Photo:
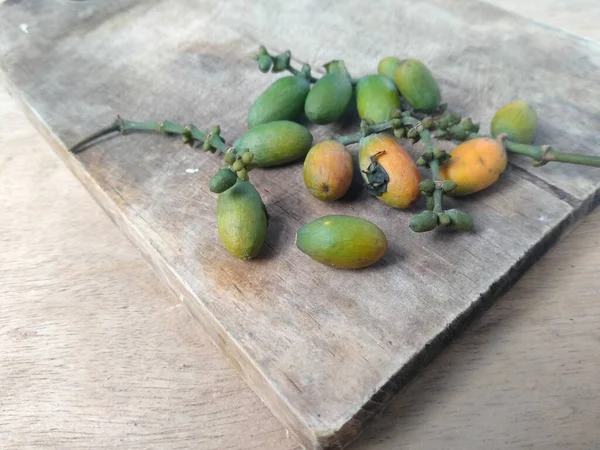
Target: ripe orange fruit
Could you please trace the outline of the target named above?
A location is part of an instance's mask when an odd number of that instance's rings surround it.
[[[421,180],[421,176],[414,162],[408,152],[392,137],[382,134],[373,134],[362,139],[359,154],[359,164],[364,179],[368,182],[368,175],[363,171],[368,171],[374,161],[385,170],[389,178],[385,191],[376,197],[387,205],[396,208],[404,209],[411,205],[420,195],[418,185]]]
[[[497,181],[501,173],[505,170],[507,163],[507,155],[504,146],[495,139],[487,138],[478,138],[463,142],[451,151],[451,160],[440,168],[440,175],[442,180],[450,180],[457,183],[457,187],[450,195],[462,196],[472,194],[488,187]]]
[[[351,155],[342,144],[334,140],[327,140],[319,143],[312,147],[305,159],[303,169],[304,181],[311,195],[321,200],[330,201],[337,200],[345,194],[351,185],[353,174],[353,167]]]

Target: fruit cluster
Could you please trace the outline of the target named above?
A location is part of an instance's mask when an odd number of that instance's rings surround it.
[[[473,218],[458,209],[443,209],[444,195],[465,196],[485,189],[497,181],[507,165],[507,152],[529,156],[537,166],[553,161],[600,167],[600,157],[560,152],[547,146],[532,146],[538,126],[537,114],[531,105],[520,100],[505,105],[496,112],[491,124],[491,136],[479,135],[480,125],[445,109],[438,82],[426,65],[415,59],[383,58],[377,68],[377,73],[356,79],[351,77],[343,61],[333,61],[325,65],[326,74],[319,78],[312,75],[310,65],[304,64],[298,69],[293,67],[290,51],[274,56],[261,46],[256,58],[261,72],[291,72],[275,81],[255,100],[247,115],[248,130],[230,147],[224,143],[218,126],[206,133],[192,125],[183,126],[169,122],[134,122],[119,118],[111,125],[76,144],[70,151],[77,153],[98,138],[113,132],[148,131],[181,136],[186,144],[222,154],[225,165],[210,179],[210,191],[218,193],[217,218],[219,235],[223,245],[231,255],[241,259],[251,259],[259,254],[266,238],[268,215],[259,193],[249,180],[249,171],[255,168],[279,166],[303,159],[303,176],[306,187],[311,195],[322,201],[336,201],[346,194],[353,180],[354,160],[346,146],[359,143],[357,161],[367,192],[391,208],[406,209],[424,194],[426,209],[411,219],[410,228],[416,232],[430,231],[441,226],[456,230],[472,230]],[[326,216],[300,227],[296,242],[299,249],[320,263],[339,268],[357,268],[369,266],[381,258],[387,247],[386,237],[376,225],[363,219],[347,216]],[[313,137],[308,128],[300,123],[330,124],[350,115],[353,96],[360,123],[358,131],[353,134],[329,138],[313,145]],[[398,139],[423,142],[425,149],[415,162]],[[436,139],[461,142],[449,153],[435,146]],[[430,169],[431,178],[422,180],[418,165]]]

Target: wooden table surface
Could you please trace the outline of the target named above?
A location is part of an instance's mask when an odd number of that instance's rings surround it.
[[[192,321],[179,302],[167,292],[135,249],[110,221],[23,116],[3,89],[0,93],[0,368],[0,449],[42,448],[297,449],[297,445]],[[384,414],[361,437],[353,449],[524,448],[588,449],[600,447],[600,279],[597,267],[600,260],[600,211],[595,212],[530,270],[516,286],[416,378]],[[530,9],[516,11],[595,40],[600,38],[590,24],[600,17],[600,8],[584,0],[563,5],[556,0],[546,0],[543,13]],[[516,8],[519,2],[493,2]],[[588,8],[575,13],[577,5]]]

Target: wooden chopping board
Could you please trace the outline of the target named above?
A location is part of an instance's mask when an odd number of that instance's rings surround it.
[[[456,203],[476,217],[476,233],[414,235],[406,225],[414,212],[392,211],[366,195],[352,201],[329,205],[313,200],[304,190],[298,165],[251,174],[272,216],[265,256],[252,264],[232,260],[218,244],[214,215],[215,197],[206,191],[207,180],[219,164],[214,156],[191,150],[172,138],[136,135],[108,140],[75,159],[64,150],[83,135],[109,123],[117,113],[132,119],[167,119],[193,123],[205,128],[218,122],[230,142],[243,132],[246,112],[252,100],[274,79],[257,71],[251,57],[260,41],[276,49],[291,48],[297,57],[318,65],[334,58],[344,58],[355,77],[373,71],[379,58],[388,54],[416,56],[429,64],[441,81],[445,99],[460,113],[467,113],[488,123],[496,107],[518,96],[532,102],[542,117],[539,142],[550,142],[567,150],[595,153],[593,135],[599,131],[598,70],[600,54],[596,44],[544,28],[475,1],[375,2],[367,12],[360,1],[343,8],[332,2],[307,2],[297,7],[266,1],[251,7],[241,2],[68,2],[8,2],[0,6],[0,62],[8,85],[30,110],[33,119],[104,208],[138,246],[260,396],[305,447],[334,449],[354,439],[368,418],[379,412],[415,369],[432,357],[478,308],[486,306],[571,223],[594,206],[600,175],[596,169],[555,165],[530,170],[527,161],[515,159],[500,183],[489,191]],[[294,247],[293,238],[299,225],[329,212],[358,215],[376,222],[389,236],[391,248],[383,263],[361,272],[341,272],[317,266]]]

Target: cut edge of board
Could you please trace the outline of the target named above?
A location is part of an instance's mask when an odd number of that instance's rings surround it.
[[[310,428],[294,408],[268,386],[268,381],[260,369],[237,343],[226,332],[187,284],[169,265],[165,259],[133,222],[122,214],[117,200],[109,195],[95,180],[75,156],[73,156],[21,93],[0,68],[0,80],[34,126],[44,137],[60,158],[70,169],[95,200],[140,252],[160,278],[186,307],[191,316],[197,321],[226,358],[259,397],[299,443],[307,448],[320,450],[344,448],[359,436],[367,424],[384,411],[395,395],[403,389],[409,380],[440,353],[448,343],[486,310],[504,293],[561,237],[572,229],[572,225],[595,208],[600,200],[599,192],[577,205],[552,229],[536,242],[510,270],[497,280],[466,309],[454,318],[452,322],[417,353],[395,374],[339,429],[327,429],[317,430]]]

